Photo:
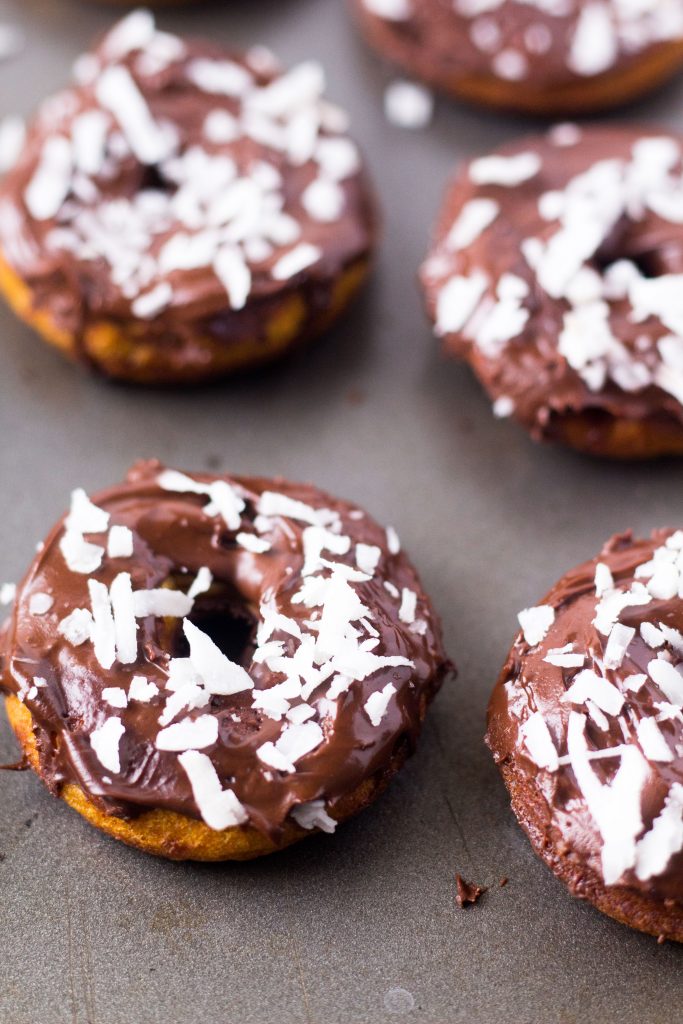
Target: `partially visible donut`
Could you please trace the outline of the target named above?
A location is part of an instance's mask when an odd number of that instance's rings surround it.
[[[683,597],[683,531],[661,530],[640,541],[627,534],[613,538],[596,558],[567,573],[536,607],[525,609],[518,618],[522,627],[496,685],[489,708],[487,741],[509,790],[514,811],[537,853],[573,893],[623,923],[654,935],[683,942]]]
[[[150,13],[137,10],[114,27],[95,49],[75,62],[75,84],[44,102],[30,126],[20,159],[0,185],[0,289],[18,314],[63,352],[118,380],[157,384],[195,383],[269,360],[324,331],[347,306],[368,272],[377,229],[374,201],[356,144],[347,136],[348,116],[324,99],[324,74],[319,64],[309,61],[285,73],[261,46],[240,55],[226,52],[214,43],[187,40],[156,30]]]
[[[428,311],[446,351],[467,360],[491,397],[497,416],[513,416],[538,440],[559,441],[589,453],[622,458],[638,458],[683,453],[683,142],[680,137],[654,130],[600,126],[582,129],[562,124],[544,136],[520,140],[466,165],[447,192],[429,255],[420,272]]]
[[[663,83],[683,67],[683,6],[679,0],[648,0],[634,5],[617,0],[395,0],[352,0],[361,28],[374,49],[407,72],[456,97],[487,106],[549,116],[587,113],[623,104]]]
[[[374,800],[413,749],[425,712],[450,667],[443,650],[439,622],[392,528],[385,531],[359,508],[308,486],[268,480],[180,473],[148,462],[133,468],[126,482],[92,499],[75,491],[69,515],[52,530],[18,591],[13,613],[2,635],[2,677],[10,720],[34,769],[48,787],[103,831],[145,851],[174,859],[245,859],[279,849],[317,829],[327,832]]]

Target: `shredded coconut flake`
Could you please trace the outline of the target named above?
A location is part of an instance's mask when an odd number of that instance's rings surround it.
[[[254,534],[241,532],[236,535],[236,542],[246,550],[256,554],[262,554],[270,551],[272,546],[270,542],[264,539],[258,537]]]
[[[218,721],[216,717],[206,714],[193,719],[188,718],[160,730],[157,735],[155,742],[157,749],[169,751],[183,751],[203,749],[216,743],[218,736]]]
[[[108,717],[100,728],[93,731],[90,736],[90,744],[102,766],[114,774],[119,774],[121,770],[119,748],[121,739],[125,733],[125,728],[120,718],[116,717]]]
[[[643,718],[637,724],[636,730],[639,744],[644,754],[649,760],[657,762],[669,762],[673,760],[674,756],[654,718]]]
[[[530,151],[507,157],[497,155],[478,158],[471,163],[469,169],[469,177],[476,185],[496,185],[508,187],[514,187],[521,184],[537,175],[541,167],[540,157],[535,153]]]
[[[122,709],[127,707],[128,702],[128,698],[124,689],[120,687],[105,687],[102,691],[102,699],[111,706]]]
[[[524,609],[519,613],[518,620],[526,642],[532,648],[542,642],[550,628],[555,620],[555,610],[550,606],[545,605]]]
[[[79,646],[87,641],[91,639],[93,628],[93,616],[89,609],[80,608],[76,608],[59,623],[58,631],[68,642],[74,646]]]
[[[373,726],[378,727],[385,716],[392,696],[396,693],[396,688],[392,683],[388,683],[381,691],[377,691],[370,695],[364,705],[364,709]]]
[[[178,761],[190,780],[194,798],[203,820],[211,828],[218,831],[243,824],[249,819],[243,806],[233,791],[229,789],[223,789],[216,770],[208,756],[195,750],[188,750],[178,756]]]
[[[139,675],[135,675],[132,679],[129,687],[128,696],[128,700],[135,700],[144,703],[150,702],[152,698],[159,693],[159,689],[157,685],[143,676]]]
[[[208,692],[215,694],[229,695],[253,689],[253,681],[245,669],[227,658],[214,643],[208,635],[204,633],[187,618],[183,623],[183,630],[190,647],[190,663],[201,678]]]
[[[334,833],[337,823],[326,811],[324,799],[319,799],[295,806],[290,812],[292,817],[303,829],[310,830],[316,828],[330,834]]]
[[[528,752],[532,759],[539,767],[552,771],[556,771],[559,765],[557,751],[546,722],[542,714],[537,711],[530,714],[530,715],[520,728],[520,732]]]
[[[109,558],[128,558],[133,555],[134,547],[134,540],[132,531],[127,527],[119,525],[114,525],[109,530],[107,546],[107,554]]]
[[[40,616],[44,615],[52,608],[54,601],[50,594],[39,592],[32,594],[29,600],[29,613],[33,615]]]

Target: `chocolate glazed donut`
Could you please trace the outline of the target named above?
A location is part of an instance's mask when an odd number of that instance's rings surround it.
[[[413,748],[428,705],[450,667],[443,650],[439,622],[393,530],[384,531],[360,509],[308,486],[267,480],[183,474],[148,462],[130,472],[127,482],[89,500],[81,490],[74,493],[70,513],[50,534],[23,582],[2,640],[2,679],[10,720],[33,767],[49,788],[102,830],[146,851],[175,859],[246,859],[281,848],[317,829],[328,831],[376,798]]]
[[[516,418],[538,440],[559,441],[593,454],[629,459],[683,453],[683,321],[680,296],[683,292],[683,176],[681,138],[664,133],[598,126],[582,129],[563,124],[545,136],[523,139],[466,165],[449,190],[439,218],[432,249],[420,272],[428,311],[446,351],[467,359],[493,401],[496,415]]]
[[[324,100],[324,70],[310,61],[285,73],[264,47],[233,55],[208,42],[189,41],[155,30],[151,14],[138,10],[116,25],[94,50],[76,61],[73,85],[45,102],[33,120],[17,163],[0,186],[0,288],[20,316],[66,354],[114,378],[138,383],[179,384],[198,382],[268,360],[324,331],[349,303],[368,271],[377,231],[374,202],[357,147],[347,134],[346,113]]]
[[[378,52],[407,71],[455,97],[488,106],[550,116],[586,113],[623,104],[659,85],[679,70],[683,62],[683,6],[679,0],[645,0],[637,5],[614,0],[404,0],[351,0],[363,33]]]
[[[487,740],[510,792],[513,809],[539,855],[576,896],[589,900],[605,913],[632,927],[662,937],[683,942],[683,531],[660,530],[640,541],[627,534],[613,538],[596,558],[567,573],[538,606],[519,613],[522,631],[515,641],[490,701]]]

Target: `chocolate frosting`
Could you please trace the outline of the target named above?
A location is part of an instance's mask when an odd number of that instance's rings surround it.
[[[515,805],[522,820],[527,809],[544,846],[572,857],[578,880],[587,868],[610,885],[617,885],[660,899],[683,900],[683,685],[675,668],[683,653],[683,602],[671,580],[678,570],[683,533],[663,529],[640,541],[627,534],[613,537],[598,556],[566,574],[544,598],[539,615],[547,615],[543,639],[519,633],[499,679],[490,702],[487,741],[500,765],[511,765],[533,795],[533,808]],[[574,664],[550,664],[548,657],[560,662],[575,655]],[[610,750],[613,755],[596,758],[592,752]],[[660,677],[664,664],[672,678]],[[619,597],[631,592],[630,605]],[[554,610],[554,620],[548,625],[549,609]]]
[[[653,0],[649,7],[630,10],[614,0],[598,5],[591,0],[495,0],[481,3],[476,0],[353,0],[362,17],[371,20],[378,39],[384,38],[388,55],[409,66],[427,80],[456,79],[460,76],[493,76],[513,88],[516,83],[553,90],[627,67],[657,51],[664,42],[683,38],[683,16],[676,0]]]
[[[467,359],[495,404],[496,415],[512,415],[537,438],[552,438],[558,418],[565,415],[606,416],[638,421],[651,417],[678,429],[683,421],[683,387],[673,315],[678,287],[671,275],[683,274],[683,234],[680,227],[681,139],[668,133],[607,126],[583,128],[562,124],[545,135],[521,139],[465,166],[449,188],[437,223],[433,244],[421,273],[428,311],[447,352]],[[470,308],[468,294],[451,292],[457,280],[459,288],[479,289]],[[479,227],[464,222],[480,215]]]
[[[188,619],[213,638],[233,663],[246,669],[254,687],[227,695],[200,678],[200,706],[181,707],[170,720],[174,724],[216,717],[216,741],[198,746],[209,759],[223,787],[233,790],[249,823],[276,840],[291,809],[320,799],[333,816],[337,802],[388,765],[402,743],[412,749],[428,704],[450,666],[443,651],[439,622],[392,530],[388,534],[360,509],[309,486],[273,480],[194,474],[184,482],[204,493],[178,493],[159,483],[162,467],[154,462],[134,466],[125,483],[95,496],[94,504],[109,516],[108,533],[86,534],[86,541],[106,548],[113,526],[131,529],[135,553],[130,558],[102,555],[100,567],[88,574],[69,569],[64,556],[65,519],[56,524],[19,588],[13,613],[4,631],[2,688],[25,702],[32,715],[40,752],[40,775],[54,793],[67,781],[76,783],[102,810],[127,817],[151,808],[167,808],[200,818],[203,809],[179,760],[178,750],[159,749],[160,718],[171,696],[172,660],[188,657],[180,619],[138,614],[135,658],[103,667],[93,632],[87,640],[69,633],[63,622],[76,608],[91,609],[93,579],[109,588],[121,573],[129,573],[134,592],[162,588],[186,591],[200,569],[213,575],[212,589],[196,596]],[[112,717],[120,719],[119,772],[103,764],[92,737]],[[291,744],[285,752],[290,769],[273,768],[273,747],[286,731],[292,739],[297,729],[317,731],[318,741],[300,757]],[[207,504],[208,488],[217,481],[244,509],[231,526]],[[130,684],[135,675],[156,687],[154,695],[135,700]],[[265,691],[286,682],[285,701],[260,703]],[[129,694],[126,707],[112,706],[112,687]],[[350,612],[353,623],[345,620],[344,601],[363,602]],[[286,505],[264,508],[264,491]],[[317,669],[321,670],[319,683],[301,693]],[[342,555],[329,552],[330,542],[348,551]],[[306,604],[296,595],[311,587]]]
[[[45,101],[29,127],[19,161],[0,186],[0,244],[4,258],[30,287],[35,308],[47,311],[57,327],[80,339],[89,325],[106,321],[144,331],[144,338],[166,349],[181,370],[208,358],[197,340],[206,337],[226,345],[266,337],[272,320],[295,293],[303,298],[309,319],[328,309],[340,274],[368,257],[376,236],[374,204],[356,145],[346,136],[347,115],[323,99],[323,70],[311,61],[285,73],[265,48],[256,47],[243,54],[228,52],[210,42],[183,39],[155,30],[150,14],[139,11],[128,16],[75,65],[73,85]]]

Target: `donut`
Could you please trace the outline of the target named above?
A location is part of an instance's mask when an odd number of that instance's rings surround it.
[[[654,130],[642,132],[633,128],[560,125],[544,136],[520,140],[467,164],[448,190],[421,278],[428,313],[447,353],[466,359],[492,400],[496,416],[512,416],[537,440],[557,441],[591,454],[616,458],[640,458],[683,453],[683,323],[680,300],[683,266],[683,139]]]
[[[544,116],[575,115],[625,104],[662,84],[683,66],[683,6],[679,0],[645,0],[631,5],[620,0],[350,0],[362,32],[377,52],[409,73],[448,94],[475,104]]]
[[[512,807],[535,851],[576,896],[589,901],[604,913],[633,928],[668,939],[683,941],[683,530],[658,530],[642,541],[627,533],[613,537],[596,557],[565,574],[538,605],[519,613],[520,630],[493,692],[489,708],[487,741],[511,796]]]
[[[104,832],[152,854],[174,859],[214,860],[247,859],[278,850],[316,831],[328,832],[376,799],[413,749],[427,708],[451,666],[444,652],[439,621],[393,528],[383,529],[361,509],[312,487],[285,481],[178,472],[153,461],[135,465],[124,482],[90,499],[82,489],[73,492],[70,510],[47,537],[19,589],[1,638],[1,685],[11,723],[33,768],[49,789]]]
[[[73,85],[44,102],[30,124],[19,160],[0,185],[0,290],[17,313],[63,353],[112,378],[131,383],[179,385],[197,383],[264,362],[322,333],[346,308],[368,272],[376,235],[375,203],[358,148],[347,134],[347,114],[324,99],[324,70],[312,60],[285,72],[262,46],[235,55],[210,42],[190,41],[157,30],[149,12],[136,11],[119,22],[92,51],[75,62]]]

